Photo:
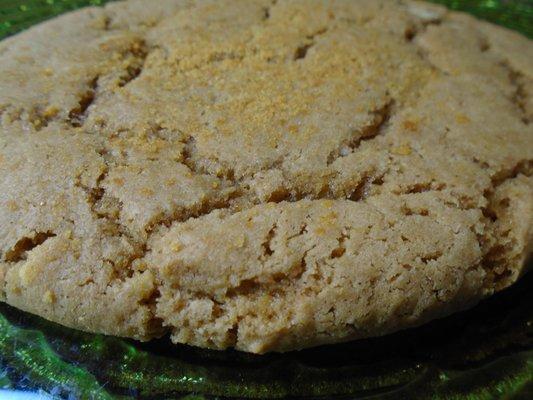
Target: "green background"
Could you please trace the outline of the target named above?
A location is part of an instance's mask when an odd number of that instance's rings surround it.
[[[410,330],[384,337],[284,354],[257,356],[230,351],[217,352],[170,344],[167,338],[145,344],[132,341],[74,331],[18,311],[0,303],[0,388],[42,391],[59,398],[88,399],[196,399],[230,397],[245,398],[275,398],[290,397],[356,399],[524,399],[533,399],[533,277],[531,273],[518,285],[466,312]],[[98,5],[107,2],[103,0],[0,0],[0,37],[4,37],[65,11],[89,4]],[[504,0],[462,1],[435,1],[522,32],[526,36],[533,37],[533,1]]]

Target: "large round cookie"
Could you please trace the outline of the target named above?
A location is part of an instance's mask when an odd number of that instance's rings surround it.
[[[67,14],[0,43],[0,298],[11,305],[71,327],[144,340],[170,332],[175,342],[220,349],[231,347],[252,352],[282,351],[388,333],[463,309],[514,283],[522,273],[533,244],[533,43],[519,35],[433,5],[407,1],[367,1],[133,0]]]

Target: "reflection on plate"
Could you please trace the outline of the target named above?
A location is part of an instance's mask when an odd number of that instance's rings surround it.
[[[276,398],[289,397],[357,399],[533,399],[533,274],[531,273],[516,286],[484,302],[474,309],[424,326],[385,337],[283,354],[259,356],[228,351],[217,352],[170,344],[168,338],[144,344],[127,340],[85,333],[68,329],[0,304],[0,389],[25,390],[36,392],[49,398],[82,399],[165,399],[176,398],[199,399],[219,397],[258,398]],[[106,0],[0,0],[0,37],[10,34],[61,12],[89,4],[101,4]],[[516,29],[533,38],[533,5],[530,0],[488,0],[476,1],[440,0],[440,2]],[[0,390],[0,399],[13,397],[4,397],[8,392]]]

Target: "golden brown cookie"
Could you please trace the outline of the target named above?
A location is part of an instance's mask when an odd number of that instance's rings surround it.
[[[40,25],[0,43],[0,300],[73,328],[146,340],[169,332],[175,342],[220,349],[231,347],[251,352],[283,351],[389,333],[461,310],[514,283],[522,273],[533,244],[533,43],[520,35],[434,5],[413,1],[312,0],[133,0],[80,10]]]

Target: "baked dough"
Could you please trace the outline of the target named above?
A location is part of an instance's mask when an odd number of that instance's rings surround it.
[[[18,308],[77,329],[145,340],[170,332],[173,342],[218,349],[232,348],[255,353],[289,350],[385,334],[462,310],[514,283],[522,275],[533,244],[533,43],[523,36],[438,6],[415,1],[319,0],[131,0],[73,12],[37,26],[0,43],[0,299]]]

